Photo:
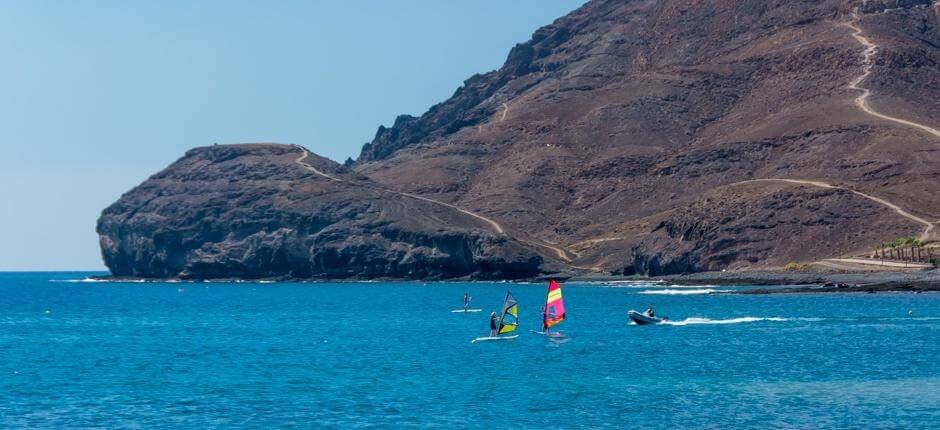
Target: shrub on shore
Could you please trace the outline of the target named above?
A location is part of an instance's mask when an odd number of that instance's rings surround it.
[[[784,266],[783,270],[786,271],[805,271],[809,269],[811,265],[807,264],[800,264],[795,262],[791,262]]]

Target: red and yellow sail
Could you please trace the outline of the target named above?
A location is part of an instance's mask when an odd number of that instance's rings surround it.
[[[560,284],[554,280],[550,280],[548,286],[546,302],[543,313],[543,331],[561,322],[565,319],[565,311]]]

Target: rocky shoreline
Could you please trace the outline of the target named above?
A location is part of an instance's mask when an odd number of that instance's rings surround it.
[[[744,270],[742,271],[707,272],[649,278],[637,276],[615,278],[587,276],[572,277],[568,281],[611,281],[646,280],[655,279],[678,285],[698,286],[703,285],[752,285],[760,288],[738,291],[733,294],[825,293],[840,292],[915,292],[940,291],[940,270],[929,270],[909,272],[890,271],[874,272],[838,273],[819,271],[788,272],[775,270]]]

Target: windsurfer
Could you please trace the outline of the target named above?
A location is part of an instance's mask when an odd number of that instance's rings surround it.
[[[463,299],[463,310],[465,311],[469,309],[470,303],[472,299],[468,292],[465,292]]]
[[[490,323],[490,337],[494,337],[497,336],[498,324],[497,320],[497,316],[495,312],[491,312]]]

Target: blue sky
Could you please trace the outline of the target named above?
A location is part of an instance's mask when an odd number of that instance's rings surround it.
[[[181,156],[189,148],[208,144],[257,141],[297,142],[338,161],[355,155],[381,124],[390,124],[399,113],[420,114],[433,104],[447,98],[471,74],[499,68],[513,44],[527,40],[534,30],[583,4],[583,0],[451,0],[233,1],[84,1],[0,0],[0,181],[0,270],[102,269],[94,226],[100,211],[126,191]]]

